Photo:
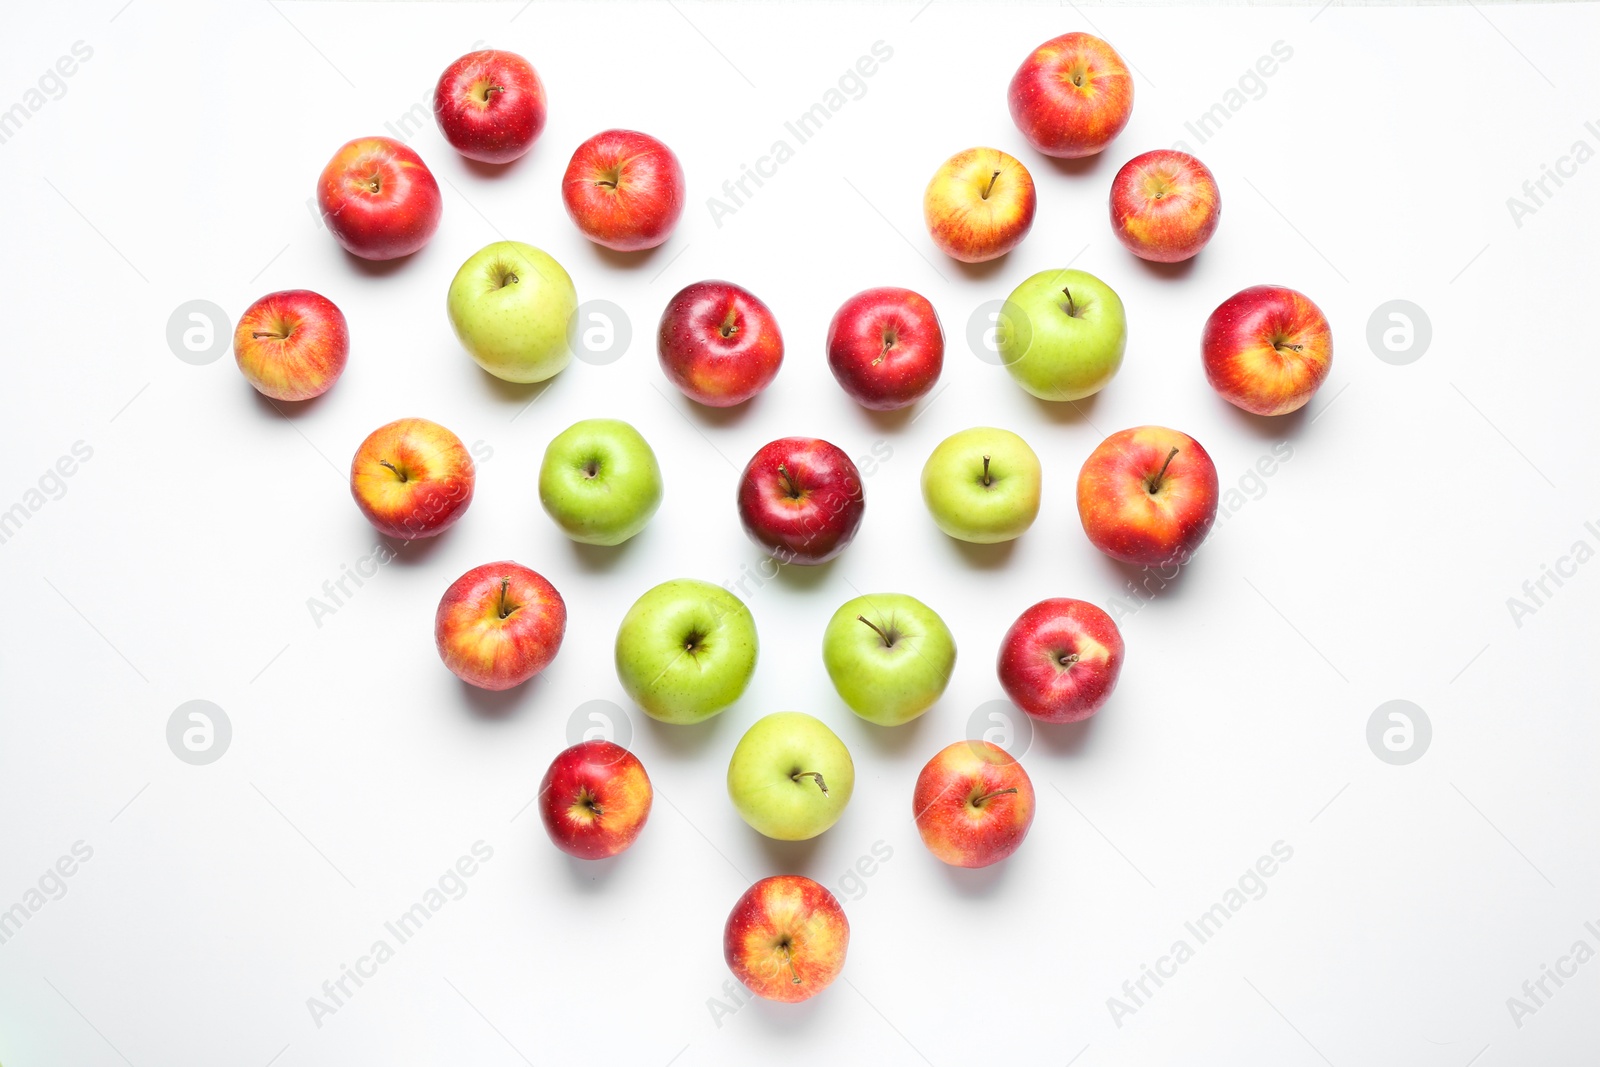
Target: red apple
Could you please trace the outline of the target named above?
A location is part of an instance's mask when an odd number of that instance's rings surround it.
[[[1036,720],[1055,723],[1079,722],[1091,716],[1106,703],[1117,683],[1124,657],[1124,644],[1117,626],[1106,612],[1086,601],[1069,598],[1051,598],[1029,607],[1009,628],[1002,640],[997,665],[998,677],[1010,700]]]
[[[1015,852],[1026,837],[1034,816],[1035,796],[1031,781],[1019,762],[1003,749],[985,740],[953,742],[929,760],[918,776],[913,797],[913,816],[924,844],[938,859],[955,867],[980,868],[999,862]]]
[[[849,939],[849,924],[840,903],[829,890],[813,880],[799,875],[781,875],[760,879],[741,896],[730,913],[724,931],[724,953],[727,964],[739,980],[754,993],[766,999],[791,1003],[803,1001],[823,991],[838,976],[844,965]]]
[[[234,336],[233,351],[242,374],[257,391],[275,400],[303,401],[320,395],[332,387],[344,370],[349,352],[349,338],[345,316],[329,299],[309,290],[290,290],[271,293],[255,301],[242,315]]]
[[[1046,155],[1063,158],[1080,158],[1101,152],[1129,122],[1134,96],[1133,80],[1125,62],[1107,42],[1084,32],[1071,32],[1052,39],[1037,47],[1023,62],[1010,81],[1007,100],[1012,119],[1031,145]]]
[[[521,56],[507,51],[488,49],[470,52],[450,64],[438,79],[432,107],[441,132],[450,145],[467,158],[493,164],[509,163],[528,152],[545,125],[547,106],[545,90],[533,66]]]
[[[984,262],[1005,255],[1015,248],[1031,229],[1037,206],[1037,193],[1030,173],[1018,159],[995,148],[972,148],[956,154],[944,162],[927,185],[924,196],[924,221],[935,244],[946,254],[964,263]]]
[[[600,859],[617,855],[632,845],[644,826],[651,809],[653,793],[651,783],[640,761],[628,750],[606,739],[591,739],[569,747],[555,757],[541,782],[538,807],[551,841],[564,852],[581,859]]]
[[[1110,196],[1111,222],[1117,237],[1128,250],[1143,259],[1165,263],[1181,262],[1195,256],[1212,238],[1220,218],[1220,195],[1213,173],[1200,161],[1189,153],[1173,150],[1155,150],[1139,155],[1125,164],[1114,178]]]
[[[375,136],[352,140],[338,150],[323,171],[318,182],[317,197],[322,217],[335,238],[348,252],[367,260],[390,260],[412,254],[425,246],[436,230],[442,214],[442,199],[436,180],[416,152],[401,142],[387,137]]]
[[[883,287],[861,291],[847,300],[832,317],[827,338],[828,363],[843,390],[866,409],[885,411],[909,406],[928,393],[937,381],[943,365],[944,337],[934,306],[922,295],[903,288]]]
[[[784,356],[783,340],[773,313],[763,302],[747,290],[728,282],[711,280],[690,284],[668,301],[658,327],[658,354],[664,374],[690,399],[712,407],[727,407],[742,403],[765,389],[777,374]]]
[[[1259,415],[1282,415],[1303,407],[1328,376],[1333,352],[1331,329],[1321,310],[1307,296],[1286,287],[1261,285],[1240,291],[1216,308],[1205,323],[1202,340],[1202,354],[1206,377],[1215,390],[1233,405]]]
[[[685,176],[676,156],[664,143],[646,134],[614,128],[595,135],[578,147],[567,166],[561,190],[568,215],[589,240],[617,251],[637,251],[655,247],[667,241],[681,216],[686,200]]]
[[[781,563],[819,564],[838,556],[856,535],[864,512],[863,484],[857,467],[839,447],[818,438],[789,437],[768,443],[753,456],[741,475],[737,497],[740,519],[749,538]]]
[[[356,503],[369,522],[383,534],[405,540],[433,537],[460,519],[473,498],[476,470],[470,455],[458,437],[440,424],[418,418],[405,418],[388,424],[371,433],[357,450],[351,464],[351,490]]]
[[[560,649],[568,617],[562,597],[544,577],[524,566],[508,560],[478,566],[459,577],[443,594],[435,615],[435,643],[445,665],[462,680],[481,689],[503,691],[526,681],[547,667]]]
[[[1090,541],[1105,554],[1128,563],[1160,567],[1184,565],[1206,536],[1215,520],[1218,504],[1218,480],[1213,461],[1199,443],[1184,433],[1158,426],[1145,426],[1121,431],[1106,438],[1085,461],[1077,481],[1077,500],[1081,523]]]

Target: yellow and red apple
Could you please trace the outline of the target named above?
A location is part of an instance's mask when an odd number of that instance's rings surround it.
[[[1125,128],[1131,114],[1134,93],[1132,77],[1125,62],[1108,43],[1088,33],[1074,32],[1055,37],[1035,48],[1016,71],[1008,88],[1008,105],[1013,120],[1030,144],[1043,154],[1061,158],[1078,158],[1098,153]]]
[[[1328,376],[1333,352],[1331,329],[1321,310],[1307,296],[1286,287],[1261,285],[1241,290],[1218,306],[1207,319],[1202,338],[1202,356],[1207,379],[1220,395],[1239,408],[1260,415],[1282,415],[1303,407]]]
[[[954,742],[935,755],[921,770],[914,789],[913,816],[924,844],[938,859],[955,867],[980,868],[999,862],[1014,853],[1026,837],[1034,816],[1035,796],[1031,781],[1019,762],[1003,749],[989,741],[975,740]]]
[[[999,258],[1014,249],[1030,231],[1036,211],[1037,197],[1034,182],[1026,167],[1016,158],[998,149],[979,147],[957,153],[940,165],[923,194],[925,222],[934,243],[946,254],[962,262],[977,263]]]
[[[1077,483],[1077,503],[1082,525],[1090,541],[1105,554],[1125,562],[1148,566],[1183,565],[1203,541],[1214,522],[1218,505],[1218,479],[1213,461],[1197,441],[1182,432],[1159,426],[1144,426],[1113,433],[1097,447],[1082,466]]]
[[[346,318],[333,302],[311,290],[288,290],[267,294],[253,303],[240,318],[233,344],[235,357],[242,374],[257,391],[270,398],[285,401],[303,401],[320,395],[332,387],[344,370],[350,349]]]
[[[823,991],[837,977],[844,965],[850,934],[848,921],[836,897],[827,889],[811,879],[796,874],[764,878],[750,887],[738,900],[728,918],[724,932],[724,955],[730,970],[754,993],[770,1001],[801,1002]]]
[[[555,757],[540,784],[539,805],[542,820],[553,843],[561,850],[579,859],[602,859],[618,854],[634,844],[651,811],[654,790],[639,758],[613,741],[595,738],[570,746]]]
[[[386,535],[405,540],[436,536],[457,521],[472,501],[476,473],[470,454],[457,436],[443,426],[422,418],[403,418],[372,431],[357,450],[351,465],[351,492],[359,508],[372,525]]]
[[[563,597],[542,575],[513,561],[484,564],[465,573],[446,589],[435,615],[435,644],[445,665],[463,681],[479,688],[500,691],[519,685],[545,669],[557,654],[564,636],[567,614]]]
[[[1113,180],[1110,196],[1111,223],[1116,236],[1130,252],[1148,261],[1167,263],[1184,261],[1199,253],[1214,235],[1220,216],[1220,195],[1213,173],[1197,158],[1182,151],[1161,149],[1141,154],[1124,165]]]

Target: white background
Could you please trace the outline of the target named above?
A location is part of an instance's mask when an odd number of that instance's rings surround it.
[[[1600,520],[1595,461],[1594,243],[1600,163],[1590,162],[1517,227],[1504,202],[1600,120],[1595,8],[1091,10],[998,6],[217,4],[108,1],[10,11],[0,45],[6,108],[79,39],[94,55],[0,150],[6,252],[3,510],[81,439],[94,455],[0,550],[0,908],[10,907],[78,840],[95,854],[0,952],[0,1056],[8,1067],[394,1063],[921,1063],[1555,1065],[1592,1063],[1600,963],[1589,963],[1518,1028],[1505,1002],[1600,920],[1595,833],[1597,565],[1587,565],[1518,628],[1505,603]],[[1068,594],[1109,606],[1132,575],[1089,547],[1072,503],[1076,469],[1104,433],[1153,421],[1192,433],[1232,486],[1283,439],[1294,455],[1221,526],[1176,586],[1123,621],[1128,663],[1112,703],[1085,726],[1040,730],[1023,759],[1039,793],[1033,833],[1013,859],[981,873],[946,869],[923,849],[908,816],[916,771],[1001,692],[992,665],[1003,629],[1035,599]],[[858,457],[883,448],[858,540],[833,566],[788,572],[750,595],[763,655],[746,697],[706,726],[665,728],[632,709],[633,743],[658,788],[647,831],[619,860],[587,865],[552,848],[527,803],[585,700],[626,701],[610,664],[616,623],[640,592],[672,576],[731,582],[763,558],[742,536],[733,502],[737,469],[767,439],[822,435]],[[532,154],[498,174],[465,164],[427,123],[410,137],[446,190],[439,234],[409,262],[374,268],[345,256],[306,208],[319,170],[341,142],[400,121],[449,61],[482,42],[526,54],[546,81],[550,120]],[[580,295],[626,308],[634,343],[615,364],[575,363],[543,391],[490,380],[459,350],[443,314],[448,279],[468,254],[501,235],[545,247],[571,271]],[[1034,271],[1071,262],[1106,279],[1126,301],[1132,336],[1122,373],[1080,410],[1034,401],[967,347],[968,317]],[[421,414],[490,449],[470,512],[443,538],[408,548],[318,628],[306,601],[376,544],[345,484],[350,454],[372,428]],[[753,1003],[724,1018],[723,918],[752,878],[799,871],[832,886],[879,842],[893,853],[845,902],[854,933],[842,981],[802,1007]],[[237,313],[265,291],[316,288],[347,313],[354,343],[347,374],[323,400],[286,415],[256,397],[227,357],[193,367],[167,348],[168,315],[195,298]],[[917,723],[890,732],[856,721],[831,690],[819,657],[824,622],[856,590],[910,592],[942,612],[961,650],[947,696]],[[1303,415],[1268,421],[1241,415],[1208,390],[1197,351],[1204,316],[1234,290],[1265,281],[1301,288],[1328,312],[1337,340],[1332,376]],[[504,697],[470,692],[438,663],[430,628],[438,595],[469,566],[509,556],[549,576],[571,610],[563,651],[543,677]],[[724,796],[725,761],[745,726],[779,708],[822,716],[855,753],[859,784],[843,821],[816,842],[776,845],[745,827]],[[667,384],[652,353],[656,316],[677,288],[708,276],[746,284],[776,311],[788,344],[784,369],[765,395],[731,414],[696,411]],[[1098,28],[1139,70],[1133,122],[1101,158],[1064,166],[1029,151],[1005,111],[1008,78],[1031,47],[1061,31]],[[665,471],[666,503],[644,534],[617,551],[570,545],[540,510],[534,485],[545,443],[590,415],[629,419],[652,441]],[[584,242],[562,212],[558,181],[573,147],[609,125],[649,130],[681,155],[692,201],[669,244],[639,258],[608,255]],[[837,390],[822,357],[827,319],[848,294],[887,283],[923,291],[943,316],[949,348],[941,391],[908,417],[871,418]],[[1013,547],[971,549],[938,534],[919,502],[918,471],[934,443],[976,423],[1014,428],[1041,454],[1047,482],[1039,522]],[[1190,267],[1153,270],[1111,236],[1104,200],[1121,161],[1182,139],[1214,169],[1226,205],[1217,239]],[[1033,234],[1003,262],[968,270],[938,255],[921,226],[921,188],[945,156],[977,143],[1017,153],[1040,188]],[[307,1002],[480,839],[495,858],[336,1014],[314,1025]],[[759,194],[717,227],[704,204],[881,39],[894,55]],[[1106,1006],[1279,840],[1294,856],[1212,941],[1119,1027]],[[194,768],[167,749],[166,720],[187,699],[216,701],[235,731],[220,762]],[[1396,697],[1426,709],[1433,745],[1409,767],[1381,763],[1364,738],[1369,715]],[[1433,342],[1410,366],[1380,362],[1365,340],[1373,309],[1398,297],[1425,309]],[[1280,40],[1293,54],[1205,145],[1184,130]]]

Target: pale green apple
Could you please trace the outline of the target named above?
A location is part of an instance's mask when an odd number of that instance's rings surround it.
[[[615,662],[619,680],[631,698],[649,715],[664,722],[683,724],[699,722],[725,709],[741,696],[753,675],[759,649],[753,616],[741,600],[723,588],[695,579],[676,579],[655,586],[638,599],[624,617],[615,640]]]
[[[951,632],[937,613],[920,601],[903,593],[868,594],[848,601],[835,612],[823,635],[823,660],[829,676],[843,701],[862,719],[884,726],[900,725],[919,716],[937,701],[950,681],[957,650]]]
[[[989,427],[976,427],[953,434],[938,445],[923,466],[921,483],[924,500],[936,524],[945,534],[963,541],[985,544],[1014,540],[1031,526],[1039,511],[1043,475],[1037,455],[1020,436],[1007,430]]]
[[[727,781],[730,798],[743,819],[758,832],[778,840],[798,841],[816,837],[836,823],[853,793],[854,764],[844,743],[821,720],[800,712],[777,712],[758,720],[742,737],[730,759]]]
[[[1126,315],[1120,298],[1107,284],[1087,272],[1069,269],[1042,271],[1026,279],[1014,289],[1003,305],[997,324],[996,339],[1000,358],[1013,378],[1029,393],[1046,400],[1061,401],[1077,400],[1096,393],[1110,381],[1121,365],[1127,341]]]
[[[572,279],[556,260],[538,248],[521,242],[501,241],[487,245],[464,262],[450,285],[447,303],[449,319],[464,349],[491,375],[516,383],[541,382],[553,376],[569,363],[568,325],[578,303]]]
[[[635,428],[624,421],[609,419],[589,419],[576,423],[553,439],[547,448],[540,471],[539,488],[540,501],[553,520],[573,541],[614,547],[640,532],[658,509],[663,495],[662,476],[653,450]]]

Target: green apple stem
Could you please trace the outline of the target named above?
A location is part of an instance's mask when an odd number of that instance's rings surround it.
[[[982,457],[983,465],[982,483],[985,487],[989,487],[992,483],[992,478],[989,470],[991,457],[987,454]]]
[[[814,778],[823,795],[828,797],[828,790],[823,777],[819,772],[797,772],[791,776],[791,779],[797,783],[803,778],[808,777]]]
[[[1066,299],[1065,312],[1071,317],[1078,317],[1079,306],[1074,301],[1070,293],[1070,288],[1063,287],[1063,293]]]
[[[877,633],[886,647],[892,647],[895,643],[895,637],[862,615],[858,615],[856,618]]]
[[[408,481],[408,477],[406,473],[400,470],[393,464],[386,460],[379,460],[380,464],[395,473],[399,480],[403,483]]]
[[[999,795],[1012,794],[1018,793],[1018,787],[1011,787],[986,794],[977,798],[972,801],[973,806],[980,807],[986,802]]]
[[[992,173],[990,182],[981,195],[982,199],[987,200],[1001,172],[997,170]]]
[[[1161,468],[1147,486],[1148,491],[1152,496],[1159,490],[1166,472],[1172,460],[1179,452],[1178,447],[1172,447]]]

